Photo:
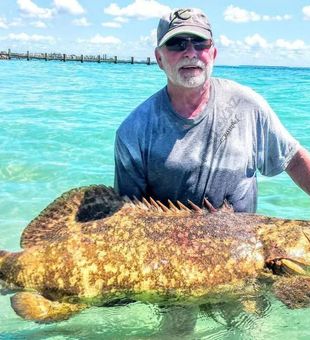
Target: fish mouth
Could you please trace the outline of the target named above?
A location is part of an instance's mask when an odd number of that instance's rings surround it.
[[[288,258],[277,258],[275,259],[269,260],[266,264],[267,268],[271,269],[274,274],[279,275],[299,275],[306,276],[310,277],[310,264],[295,260]]]

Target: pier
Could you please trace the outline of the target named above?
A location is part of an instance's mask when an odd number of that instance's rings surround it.
[[[19,53],[13,52],[9,49],[8,51],[0,51],[0,60],[22,59],[27,60],[39,60],[52,61],[73,62],[73,61],[82,63],[87,62],[124,64],[144,64],[149,65],[157,63],[155,61],[151,61],[151,57],[147,57],[146,60],[137,60],[133,57],[127,60],[118,58],[117,56],[109,57],[105,54],[101,55],[86,55],[82,54],[80,55],[60,53],[31,53],[28,51],[25,53]]]

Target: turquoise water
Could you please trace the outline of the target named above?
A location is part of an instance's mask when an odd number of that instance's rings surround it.
[[[27,223],[39,213],[46,205],[63,192],[73,187],[97,183],[113,184],[113,143],[115,130],[126,115],[142,101],[165,85],[165,78],[156,65],[140,65],[88,64],[34,61],[1,61],[0,66],[0,226],[0,249],[18,250],[20,234]],[[159,335],[161,312],[154,306],[137,303],[122,307],[90,309],[67,321],[52,325],[39,325],[24,321],[17,317],[10,307],[8,295],[0,296],[0,339],[110,339],[129,338],[133,339],[150,338],[180,338],[175,333]],[[236,80],[255,89],[265,97],[278,114],[282,122],[305,147],[310,151],[310,69],[292,68],[215,67],[215,75]],[[193,335],[185,338],[206,339],[272,339],[281,338],[308,339],[310,335],[309,325],[310,310],[289,310],[271,297],[263,315],[254,314],[247,316],[241,313],[229,328],[218,311],[215,320],[200,313]],[[282,217],[310,219],[310,199],[285,174],[272,178],[259,177],[259,213]]]

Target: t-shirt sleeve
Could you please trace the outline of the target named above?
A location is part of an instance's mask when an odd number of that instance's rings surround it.
[[[125,196],[125,195],[131,198],[135,197],[139,199],[145,195],[146,189],[146,181],[143,169],[143,164],[142,155],[139,147],[132,145],[134,141],[129,140],[125,143],[117,132],[115,142],[115,167],[114,188],[120,195]]]
[[[257,167],[262,174],[268,176],[274,176],[284,171],[293,157],[300,147],[299,143],[291,135],[282,124],[277,116],[268,104],[263,100],[263,105],[259,110],[257,126]]]

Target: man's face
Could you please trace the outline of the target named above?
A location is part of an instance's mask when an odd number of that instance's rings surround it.
[[[180,35],[171,39],[163,46],[155,50],[155,54],[159,65],[165,72],[170,82],[175,85],[187,88],[193,88],[201,86],[211,77],[213,66],[213,62],[216,55],[216,50],[213,46],[211,41],[202,39],[196,36],[190,35]]]

